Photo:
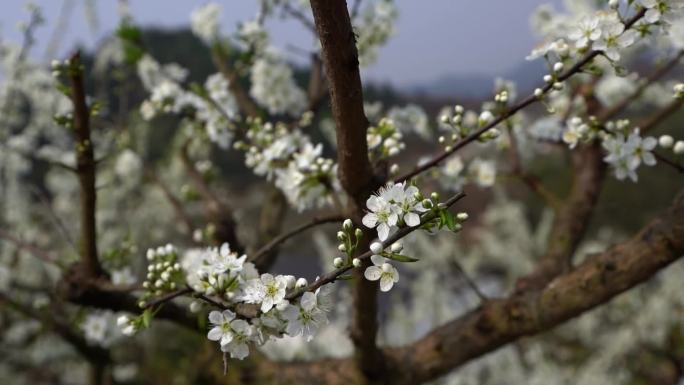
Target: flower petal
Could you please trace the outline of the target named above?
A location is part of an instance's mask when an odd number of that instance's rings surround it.
[[[370,281],[374,281],[379,280],[382,275],[382,269],[376,266],[370,266],[365,270],[364,274],[365,278],[369,280]]]

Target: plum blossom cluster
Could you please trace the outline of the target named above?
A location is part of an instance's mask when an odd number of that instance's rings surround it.
[[[497,174],[496,161],[477,157],[473,159],[467,164],[458,156],[453,156],[443,164],[439,170],[439,183],[445,190],[452,191],[461,191],[464,185],[468,183],[474,183],[479,186],[485,188],[491,187],[495,184]]]
[[[147,300],[154,297],[158,297],[164,294],[178,289],[184,280],[184,275],[181,269],[178,258],[178,252],[173,245],[168,244],[165,246],[161,246],[155,249],[148,249],[146,255],[148,263],[148,271],[145,280],[142,285],[146,292],[141,298],[139,305],[142,309],[147,306]]]
[[[265,176],[283,191],[291,204],[301,210],[316,206],[322,206],[331,202],[332,198],[331,194],[336,190],[336,165],[333,161],[322,156],[323,149],[322,144],[313,145],[308,136],[304,135],[299,129],[290,127],[286,124],[281,122],[274,123],[264,122],[259,118],[248,118],[246,121],[249,126],[244,141],[235,142],[235,148],[245,151],[245,163],[258,175]],[[298,126],[305,126],[309,124],[310,114],[304,114]]]
[[[389,237],[390,233],[401,227],[408,226],[412,228],[421,224],[420,215],[429,210],[431,204],[429,200],[425,200],[416,186],[399,183],[394,184],[390,183],[379,190],[377,194],[371,195],[366,202],[368,213],[363,217],[362,221],[365,226],[369,228],[376,228],[379,240],[384,241]]]
[[[368,4],[359,16],[358,20],[353,21],[359,58],[359,65],[364,66],[372,64],[377,60],[378,49],[394,34],[394,27],[398,14],[395,4],[390,0],[378,0]]]
[[[266,53],[255,60],[251,68],[250,77],[251,82],[250,95],[272,115],[281,115],[286,114],[292,116],[299,116],[307,107],[307,98],[305,92],[296,84],[292,69],[275,50],[269,49]]]
[[[192,290],[192,295],[205,300],[218,310],[211,310],[208,315],[210,326],[207,336],[209,340],[218,342],[221,350],[236,359],[243,359],[249,355],[250,345],[262,345],[271,338],[303,335],[308,341],[314,336],[319,327],[327,322],[326,312],[331,309],[326,286],[319,287],[316,291],[304,292],[288,301],[287,295],[306,287],[308,283],[304,278],[297,279],[290,275],[259,274],[254,265],[246,261],[247,257],[230,250],[228,243],[221,246],[202,249],[193,249],[186,252],[181,263],[173,262],[173,272],[182,271],[180,285],[184,284]],[[138,317],[120,316],[117,322],[125,335],[132,335],[149,325],[153,312],[149,309]],[[178,255],[174,247],[167,246],[156,249],[151,249],[149,253],[152,257],[151,266],[155,266],[153,279],[157,279],[157,265],[164,266]],[[235,310],[241,305],[256,305],[257,313],[246,316],[240,314]],[[192,310],[199,311],[196,300],[191,305]],[[166,291],[156,290],[152,293],[157,297]],[[182,266],[182,270],[176,270],[175,266]]]
[[[403,136],[392,119],[388,118],[382,118],[377,125],[369,127],[366,135],[368,146],[370,159],[374,161],[383,160],[398,154],[405,148],[405,143],[402,142]]]
[[[179,114],[201,124],[210,140],[222,148],[229,148],[234,136],[234,128],[233,121],[240,117],[234,96],[228,91],[229,82],[220,74],[209,75],[203,87],[198,87],[193,91],[185,89],[182,85],[187,76],[187,71],[176,64],[161,65],[149,55],[145,55],[137,64],[138,74],[150,97],[141,104],[140,111],[143,118],[149,120],[161,113]]]
[[[443,135],[438,138],[439,143],[445,146],[445,150],[449,151],[454,144],[478,129],[484,127],[494,121],[495,117],[491,109],[485,108],[479,115],[473,111],[466,111],[462,105],[457,105],[452,108],[444,109],[440,115],[439,119],[440,127],[443,131],[447,131],[449,135]],[[500,136],[500,132],[495,126],[482,134],[478,139],[482,142],[493,140]],[[506,103],[508,99],[508,91],[504,90],[496,94],[496,103]],[[485,104],[485,107],[492,107]]]

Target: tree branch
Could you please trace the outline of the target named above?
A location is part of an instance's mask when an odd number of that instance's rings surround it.
[[[453,145],[449,151],[445,151],[411,171],[394,179],[398,182],[402,182],[410,179],[436,166],[460,149],[479,138],[482,134],[495,127],[521,110],[532,104],[541,100],[533,94],[505,111],[488,124],[480,128]],[[580,60],[564,72],[558,77],[557,81],[562,82],[582,71],[584,66],[590,62],[596,57],[602,54],[602,51],[593,50],[588,53]],[[629,29],[635,23],[645,15],[645,9],[644,8],[625,23],[625,30]],[[543,94],[548,93],[553,87],[552,83],[547,83],[541,87]]]
[[[267,254],[289,239],[307,230],[320,225],[329,223],[342,222],[345,218],[340,215],[327,215],[329,216],[315,217],[310,221],[282,234],[281,234],[274,238],[267,244],[254,253],[249,257],[249,261],[257,261]]]
[[[356,223],[360,223],[365,201],[372,192],[383,183],[374,177],[368,154],[366,134],[369,124],[363,108],[363,92],[359,70],[358,54],[355,42],[355,37],[345,0],[312,0],[311,4],[317,33],[321,43],[323,64],[325,69],[335,123],[338,149],[337,156],[340,182],[350,199],[346,214]],[[356,278],[353,290],[353,312],[350,330],[355,349],[356,363],[366,377],[371,379],[380,377],[384,371],[384,361],[375,341],[378,327],[377,320],[377,283],[365,280],[360,269],[355,269],[354,274]],[[371,231],[365,231],[361,249],[367,247],[370,240],[374,236]]]
[[[87,274],[94,277],[104,273],[98,261],[97,246],[96,221],[96,208],[95,165],[90,124],[90,111],[87,105],[82,64],[80,58],[80,53],[76,52],[70,59],[70,65],[69,76],[71,84],[71,96],[74,113],[74,129],[76,140],[76,167],[80,185],[81,215],[80,222],[81,226],[80,249],[81,259]]]

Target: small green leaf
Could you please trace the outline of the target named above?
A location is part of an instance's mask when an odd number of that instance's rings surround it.
[[[404,255],[392,253],[385,253],[387,254],[382,254],[386,257],[393,260],[400,262],[415,262],[419,261],[419,259],[412,257]]]

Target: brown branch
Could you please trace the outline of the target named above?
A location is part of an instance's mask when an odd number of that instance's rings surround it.
[[[56,319],[51,311],[38,312],[31,307],[23,304],[8,296],[0,292],[0,304],[5,304],[14,309],[24,316],[41,322],[43,326],[47,327],[69,344],[87,361],[94,364],[106,364],[111,362],[109,351],[103,348],[89,344],[80,334],[76,332],[66,323]]]
[[[287,295],[286,299],[291,301],[298,298],[305,292],[310,291],[314,291],[326,284],[334,282],[342,275],[354,268],[350,265],[336,269],[323,275],[317,280],[306,287],[292,292]],[[403,227],[390,236],[382,243],[385,248],[397,241],[405,237],[409,234],[421,228],[421,226],[435,219],[437,215],[431,211],[421,215],[421,225],[413,227]],[[443,203],[445,208],[449,208],[467,195],[461,192],[451,197]],[[363,261],[369,259],[373,254],[369,249],[355,257]]]
[[[221,46],[217,44],[212,48],[211,53],[214,64],[228,82],[228,86],[229,90],[233,95],[240,110],[245,116],[252,117],[260,116],[259,107],[242,86],[240,82],[240,75],[229,65],[229,59]]]
[[[631,239],[587,260],[572,271],[556,278],[542,290],[492,301],[478,309],[438,328],[411,346],[395,350],[393,354],[396,362],[400,363],[398,376],[402,379],[401,383],[419,383],[433,379],[473,359],[496,349],[523,336],[536,334],[553,327],[608,301],[615,296],[645,281],[684,254],[684,191],[681,191],[669,210],[646,226]]]
[[[674,57],[647,77],[633,92],[609,109],[605,110],[598,116],[598,120],[604,122],[611,119],[626,108],[632,102],[636,99],[650,86],[659,80],[678,65],[681,59],[684,55],[684,50],[680,50]]]
[[[603,185],[606,167],[601,147],[598,142],[587,144],[570,151],[573,172],[570,190],[566,198],[555,209],[555,214],[550,234],[548,238],[546,254],[542,256],[533,273],[517,282],[516,289],[520,291],[542,288],[552,279],[561,273],[570,269],[572,264],[572,258],[587,229],[597,201]],[[587,110],[590,115],[599,108],[599,103],[593,95],[593,86],[588,86],[579,91],[584,94],[587,101]]]
[[[230,244],[232,250],[242,253],[244,249],[236,234],[237,227],[232,216],[232,210],[222,201],[217,197],[205,181],[204,177],[196,168],[189,154],[189,147],[190,141],[186,141],[182,147],[180,153],[181,159],[187,172],[204,201],[203,200],[208,221],[216,227],[216,233],[215,240],[220,244],[226,242]]]
[[[80,58],[80,53],[76,52],[70,59],[69,77],[71,84],[71,97],[74,113],[74,130],[76,141],[75,147],[76,155],[76,165],[80,188],[81,212],[80,224],[81,228],[80,247],[81,261],[85,268],[85,272],[91,276],[101,275],[103,271],[98,260],[96,224],[96,208],[95,167],[93,145],[91,138],[90,117],[90,111],[87,105],[82,64]]]
[[[510,140],[510,146],[509,157],[511,165],[511,171],[512,175],[518,178],[532,191],[538,195],[550,206],[556,209],[561,205],[558,197],[545,187],[541,180],[536,176],[527,171],[523,170],[522,163],[520,157],[517,139],[513,130],[509,125],[508,127],[508,132]]]
[[[480,128],[453,145],[449,151],[445,151],[407,173],[396,178],[395,181],[402,182],[410,179],[438,165],[457,151],[472,142],[477,140],[482,134],[495,127],[528,106],[539,101],[541,99],[532,94],[525,99],[505,111],[488,124]],[[582,71],[584,66],[603,53],[600,51],[592,50],[588,53],[574,65],[558,76],[557,81],[562,82]],[[629,29],[632,25],[642,18],[645,13],[645,9],[642,9],[635,15],[625,23],[625,29]],[[552,83],[547,83],[541,87],[544,95],[554,88]]]
[[[258,234],[256,239],[255,246],[264,244],[275,237],[280,233],[288,208],[287,200],[281,190],[270,184],[266,188],[266,200],[261,205],[259,216]],[[250,257],[249,260],[253,262],[258,270],[263,272],[268,271],[275,262],[278,255],[278,248],[276,244],[275,246],[265,251],[259,250],[256,255],[252,252],[249,253]]]
[[[341,185],[350,198],[346,214],[356,223],[360,223],[365,201],[371,193],[381,185],[382,181],[374,177],[368,154],[366,134],[369,124],[363,108],[363,95],[355,37],[349,14],[345,0],[312,0],[311,5],[318,37],[321,43],[323,64],[325,69],[332,107],[332,112],[336,125],[338,171]],[[355,349],[355,362],[368,379],[381,378],[385,365],[376,343],[377,329],[377,283],[363,279],[361,269],[355,269],[354,274],[356,278],[352,293],[353,309],[350,332]],[[361,248],[367,245],[373,235],[371,231],[365,231]]]
[[[147,174],[150,179],[160,188],[164,196],[171,205],[175,213],[177,218],[183,223],[188,234],[193,234],[194,226],[190,217],[183,206],[182,202],[174,195],[166,184],[158,177],[154,171],[148,170]]]
[[[666,106],[655,113],[639,124],[641,135],[651,130],[656,127],[664,121],[673,114],[677,112],[684,104],[684,98],[677,98],[672,101]]]
[[[663,163],[671,167],[679,173],[684,173],[684,166],[675,161],[672,160],[654,151],[653,153],[655,157],[658,161]]]
[[[26,242],[15,236],[1,229],[0,230],[0,238],[8,241],[15,245],[18,249],[26,251],[40,259],[46,262],[52,263],[56,263],[57,257],[54,255],[30,243]]]
[[[271,240],[270,242],[262,247],[249,257],[249,261],[255,261],[260,260],[263,256],[267,254],[289,239],[305,231],[322,224],[341,222],[346,218],[340,215],[327,215],[329,216],[315,217],[310,221],[304,224],[298,226],[291,230],[279,235]]]
[[[523,337],[537,335],[607,302],[619,294],[647,280],[671,263],[684,256],[684,189],[677,197],[668,211],[647,225],[632,238],[588,259],[572,271],[557,277],[543,289],[498,299],[491,299],[479,307],[437,328],[416,342],[403,347],[383,349],[383,353],[388,370],[382,382],[397,385],[413,385],[433,381],[472,360],[481,357]],[[259,360],[254,367],[247,369],[253,374],[252,383],[287,384],[312,383],[331,385],[365,385],[369,382],[351,358],[323,360],[309,363],[273,362]]]

